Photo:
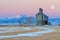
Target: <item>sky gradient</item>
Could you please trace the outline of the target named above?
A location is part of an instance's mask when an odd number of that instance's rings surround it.
[[[60,17],[60,0],[0,0],[0,17],[6,17],[20,15],[24,15],[33,16],[37,14],[39,9],[39,8],[43,8],[45,14],[49,16],[50,17]]]

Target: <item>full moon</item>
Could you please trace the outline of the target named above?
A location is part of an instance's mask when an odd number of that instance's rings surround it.
[[[51,5],[51,9],[54,10],[55,8],[55,6],[53,5]]]

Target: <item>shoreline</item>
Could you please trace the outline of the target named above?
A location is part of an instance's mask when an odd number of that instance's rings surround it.
[[[36,36],[40,36],[44,34],[54,32],[54,30],[48,28],[44,28],[42,27],[40,28],[46,31],[41,31],[29,33],[19,34],[8,36],[0,36],[0,39],[12,38],[17,37],[24,37],[28,36],[32,37]],[[41,27],[36,27],[39,28]]]

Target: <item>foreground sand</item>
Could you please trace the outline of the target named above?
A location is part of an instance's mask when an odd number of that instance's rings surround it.
[[[54,32],[56,33],[51,33],[43,35],[44,36],[32,37],[20,37],[14,38],[2,39],[3,40],[60,40],[60,32]]]
[[[60,28],[50,28],[56,30],[56,32],[54,32],[46,34],[40,36],[36,36],[34,37],[32,36],[33,37],[26,36],[28,37],[19,37],[13,38],[1,39],[0,40],[60,40]],[[36,30],[35,29],[35,31],[36,31]],[[32,30],[32,32],[33,32],[33,31]]]

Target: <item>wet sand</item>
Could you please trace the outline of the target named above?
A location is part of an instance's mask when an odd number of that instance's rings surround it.
[[[57,31],[49,33],[48,33],[38,36],[30,36],[32,37],[28,36],[18,37],[11,38],[1,39],[0,40],[60,40],[60,28],[53,28],[47,27],[49,28]],[[44,26],[44,28],[45,28],[45,27]],[[36,30],[35,29],[35,31],[36,31]],[[32,30],[32,32],[33,32],[33,31]]]
[[[18,37],[14,38],[2,39],[3,40],[60,40],[60,32],[53,32],[55,33],[50,33],[42,35],[43,36],[31,37]]]
[[[37,29],[35,30],[21,30],[13,32],[12,32],[0,33],[0,36],[7,35],[5,36],[9,35],[13,35],[25,33],[37,32],[38,31],[44,31],[41,29],[42,30],[38,29]]]

